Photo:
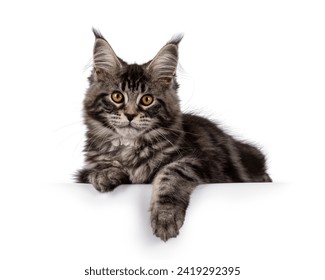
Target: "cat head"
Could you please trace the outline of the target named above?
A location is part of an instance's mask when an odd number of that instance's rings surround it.
[[[102,35],[97,31],[93,29],[95,36],[95,42],[93,54],[93,68],[92,73],[89,79],[90,86],[87,92],[84,104],[85,108],[86,122],[89,125],[101,126],[121,135],[130,138],[135,137],[156,128],[167,127],[171,126],[180,116],[179,100],[177,94],[178,85],[176,79],[176,72],[178,60],[178,45],[182,38],[182,36],[175,37],[164,46],[161,49],[151,61],[143,64],[129,64],[125,62],[117,56],[110,45]]]

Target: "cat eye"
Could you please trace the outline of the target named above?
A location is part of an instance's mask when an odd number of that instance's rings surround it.
[[[124,95],[122,93],[118,92],[115,92],[111,94],[111,99],[116,103],[122,103],[124,100]]]
[[[154,100],[152,96],[150,95],[146,95],[142,96],[140,101],[142,105],[146,106],[150,106],[148,105],[152,104],[153,100]]]

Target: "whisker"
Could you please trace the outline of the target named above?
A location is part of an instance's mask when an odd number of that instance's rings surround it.
[[[69,139],[74,136],[81,133],[81,131],[79,130],[77,131],[72,133],[67,136],[57,144],[57,147],[59,147]]]
[[[171,146],[175,147],[177,149],[175,149],[179,156],[181,157],[183,156],[181,152],[180,153],[179,148],[168,139],[166,139],[168,138],[164,136],[161,132],[157,130],[157,133],[164,139],[171,144]]]
[[[73,122],[62,126],[52,131],[53,133],[57,132],[61,130],[69,127],[69,128],[74,125],[82,123],[83,121],[80,120],[80,121]]]

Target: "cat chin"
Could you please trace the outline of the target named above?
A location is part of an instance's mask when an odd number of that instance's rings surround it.
[[[126,126],[128,127],[118,128],[116,128],[117,133],[124,138],[133,139],[137,138],[141,133],[141,131],[140,130],[130,126]]]

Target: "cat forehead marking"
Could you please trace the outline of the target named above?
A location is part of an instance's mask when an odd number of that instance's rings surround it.
[[[129,91],[133,91],[144,92],[146,88],[146,84],[148,81],[147,74],[141,65],[133,64],[131,64],[126,67],[125,71],[121,74],[120,78],[121,82],[121,87],[122,91],[129,90]]]

